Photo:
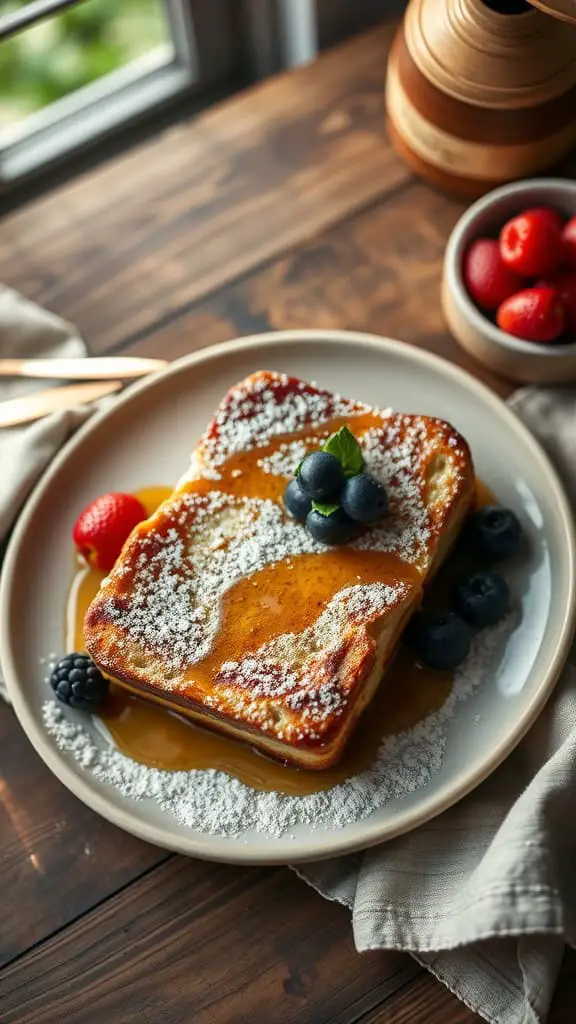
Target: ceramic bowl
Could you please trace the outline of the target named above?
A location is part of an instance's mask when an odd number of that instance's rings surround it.
[[[442,304],[449,328],[461,345],[473,356],[499,374],[524,383],[567,383],[576,381],[576,343],[544,344],[520,340],[499,329],[472,301],[464,285],[462,271],[465,251],[471,242],[482,236],[495,236],[507,220],[529,207],[549,205],[568,217],[576,215],[576,180],[551,179],[531,179],[503,186],[489,193],[473,204],[459,220],[450,236],[445,255],[442,289]]]

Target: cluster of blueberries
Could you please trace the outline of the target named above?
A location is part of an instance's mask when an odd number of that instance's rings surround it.
[[[296,520],[305,524],[308,531],[313,538],[325,544],[340,544],[351,538],[359,526],[373,524],[388,513],[388,498],[386,488],[365,471],[346,477],[340,461],[330,452],[320,450],[311,453],[305,457],[294,479],[288,484],[284,496],[284,502],[287,510]],[[320,504],[323,510],[313,507]]]
[[[452,611],[423,610],[415,615],[408,628],[407,640],[421,663],[432,669],[453,670],[465,660],[470,650],[472,629],[478,630],[497,623],[506,615],[510,606],[510,590],[503,577],[491,569],[477,569],[460,579],[452,590]],[[463,531],[462,543],[469,554],[484,564],[499,562],[516,554],[522,539],[522,530],[518,519],[513,511],[499,506],[487,506],[474,511]]]
[[[359,526],[373,524],[388,514],[388,497],[384,486],[363,470],[352,476],[345,476],[340,460],[327,451],[321,450],[308,454],[285,490],[284,501],[287,511],[298,521],[304,524],[313,538],[326,544],[342,544],[353,537]],[[503,618],[510,606],[510,591],[504,578],[490,568],[480,568],[462,577],[453,588],[450,611],[423,610],[414,616],[408,629],[406,638],[420,662],[428,667],[443,670],[454,670],[469,654],[472,632],[495,624]],[[484,567],[515,555],[521,541],[521,527],[514,511],[498,506],[486,506],[473,513],[464,531],[463,540],[469,554],[476,557]]]

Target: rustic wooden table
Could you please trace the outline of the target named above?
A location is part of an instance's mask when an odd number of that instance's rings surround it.
[[[244,334],[278,328],[307,327],[354,328],[403,338],[464,365],[505,396],[511,388],[468,360],[447,333],[439,306],[440,269],[446,236],[464,207],[417,182],[393,153],[384,136],[382,88],[386,56],[394,27],[389,23],[330,52],[311,66],[279,77],[161,135],[12,215],[0,225],[0,279],[77,324],[94,353],[130,352],[170,358]],[[394,952],[355,953],[347,911],[319,897],[286,869],[239,869],[189,860],[160,851],[120,832],[79,803],[39,761],[8,707],[0,707],[0,853],[3,926],[0,930],[0,1019],[3,1024],[83,1024],[153,1022],[157,1024],[402,1024],[468,1024],[481,1020],[408,957]],[[576,956],[566,958],[550,1024],[574,1024]]]

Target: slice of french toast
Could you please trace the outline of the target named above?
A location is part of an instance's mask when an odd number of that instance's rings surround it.
[[[191,467],[167,501],[132,532],[114,568],[91,605],[84,624],[87,651],[103,672],[125,687],[277,758],[307,769],[323,769],[338,761],[361,713],[375,693],[411,613],[419,606],[423,589],[452,546],[474,495],[474,473],[467,442],[447,423],[439,419],[370,408],[282,374],[260,370],[229,390],[193,454]],[[281,494],[303,456],[345,422],[359,440],[367,470],[386,486],[391,504],[388,516],[347,545],[327,548],[284,511]]]

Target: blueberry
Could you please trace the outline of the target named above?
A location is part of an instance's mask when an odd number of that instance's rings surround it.
[[[340,496],[340,503],[342,508],[349,517],[356,522],[366,524],[372,523],[384,517],[388,512],[388,497],[384,486],[367,473],[362,472],[347,479]]]
[[[473,548],[482,554],[493,560],[499,560],[507,558],[515,554],[519,547],[522,535],[522,528],[516,515],[512,510],[498,506],[485,506],[472,514],[468,528],[468,537]]]
[[[304,523],[308,514],[311,510],[312,500],[302,490],[297,479],[293,479],[287,486],[284,495],[284,505],[288,512],[299,522]]]
[[[316,510],[312,510],[307,517],[306,526],[311,536],[316,540],[329,545],[343,543],[354,535],[354,524],[342,510],[338,508],[327,517]]]
[[[91,711],[96,710],[108,691],[108,682],[87,654],[73,653],[62,658],[54,668],[50,677],[50,684],[57,698],[62,702],[76,709]]]
[[[345,480],[343,470],[337,458],[328,452],[320,451],[315,451],[306,456],[300,467],[298,475],[298,481],[302,490],[312,499],[319,502],[326,498],[337,494],[341,489]]]
[[[407,639],[419,661],[428,667],[441,670],[452,670],[459,666],[467,657],[470,647],[470,630],[464,621],[453,612],[419,612],[414,617],[407,631]]]
[[[508,609],[510,600],[510,593],[506,581],[498,574],[488,571],[477,571],[463,578],[456,586],[454,592],[454,609],[464,620],[472,626],[480,629],[494,624],[504,617]]]

